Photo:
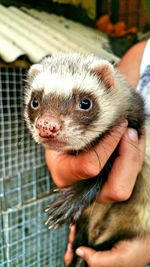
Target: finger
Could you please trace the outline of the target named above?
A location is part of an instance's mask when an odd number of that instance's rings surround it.
[[[121,141],[119,151],[119,155],[116,159],[112,167],[112,169],[107,180],[102,189],[100,194],[98,196],[98,202],[102,202],[121,201],[125,200],[129,198],[131,194],[138,174],[141,169],[143,158],[145,143],[145,139],[143,135],[139,142],[138,140],[138,136],[136,130],[132,129],[128,129],[124,135]]]
[[[79,247],[78,249],[77,247],[76,253],[78,256],[82,258],[87,262],[88,266],[94,266],[96,267],[96,263],[95,265],[90,265],[93,264],[94,264],[95,259],[93,258],[96,258],[96,251],[90,248],[86,247]]]
[[[64,187],[73,183],[77,180],[72,170],[72,162],[77,159],[76,158],[75,156],[62,152],[53,151],[48,149],[45,149],[45,158],[47,166],[56,185],[61,188],[62,187]]]
[[[67,267],[72,261],[74,256],[72,245],[71,243],[68,243],[66,253],[65,251],[64,258],[64,262]]]
[[[100,141],[99,144],[89,150],[85,152],[81,152],[78,156],[66,157],[66,166],[70,167],[67,169],[65,174],[69,177],[70,177],[71,182],[80,180],[81,179],[87,179],[95,176],[99,174],[99,173],[106,163],[108,159],[117,146],[121,138],[125,132],[127,128],[127,121],[124,121],[124,122],[117,126],[113,128],[113,130]],[[65,167],[64,163],[62,167],[64,167],[65,169]]]
[[[80,247],[76,250],[76,254],[82,258],[86,261],[89,267],[111,267],[118,266],[118,262],[117,254],[112,252],[111,250],[103,252],[100,251],[98,252],[88,247]]]
[[[121,138],[125,132],[127,128],[127,121],[124,121],[124,122],[117,126],[113,128],[111,132],[108,134],[102,139],[100,141],[95,147],[85,153],[81,153],[78,158],[78,162],[79,170],[78,168],[79,178],[81,179],[85,179],[93,177],[98,175],[106,163],[108,159],[113,152],[117,146]]]
[[[68,240],[70,243],[73,243],[74,241],[76,229],[75,224],[74,224],[72,225],[71,225],[69,233]]]
[[[67,248],[65,253],[64,258],[65,265],[68,265],[72,262],[74,254],[73,251],[73,244],[75,236],[75,229],[76,231],[75,225],[71,225],[69,233],[68,240]]]

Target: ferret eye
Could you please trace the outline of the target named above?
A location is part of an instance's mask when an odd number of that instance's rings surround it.
[[[33,109],[37,109],[39,106],[39,101],[35,98],[33,98],[31,102],[31,106]]]
[[[82,99],[79,104],[80,109],[86,110],[90,110],[92,107],[92,101],[88,99]]]

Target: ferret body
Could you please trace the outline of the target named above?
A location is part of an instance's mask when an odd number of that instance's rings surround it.
[[[145,124],[144,103],[140,96],[129,88],[126,82],[114,67],[106,60],[100,59],[92,55],[87,56],[75,54],[57,54],[53,56],[45,58],[40,64],[33,65],[28,72],[25,94],[25,117],[29,128],[36,142],[46,147],[60,151],[77,152],[89,149],[99,140],[109,133],[113,127],[125,119],[128,120],[128,126],[137,130],[140,137]],[[147,150],[142,170],[138,176],[134,189],[131,196],[128,200],[122,202],[110,204],[101,204],[94,201],[99,190],[102,184],[106,181],[110,168],[118,152],[114,152],[99,175],[91,179],[78,182],[75,184],[66,188],[59,194],[57,199],[49,205],[47,211],[50,215],[47,224],[51,227],[56,227],[65,222],[76,222],[77,232],[74,244],[74,248],[83,245],[90,246],[98,250],[105,250],[109,249],[117,242],[121,240],[137,237],[150,233],[150,151]],[[84,266],[84,263],[75,258],[71,266]],[[147,146],[150,139],[149,131],[147,138]]]

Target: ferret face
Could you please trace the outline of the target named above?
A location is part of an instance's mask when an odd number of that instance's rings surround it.
[[[87,58],[76,55],[70,56],[61,54],[54,57],[46,58],[41,64],[33,65],[29,71],[26,89],[25,104],[25,117],[29,128],[36,142],[55,150],[80,150],[88,147],[90,144],[110,127],[116,118],[118,104],[112,106],[112,101],[116,101],[113,86],[114,86],[113,71],[112,66],[104,60],[96,61],[98,60],[92,57]]]
[[[45,95],[43,91],[33,91],[32,94],[31,99],[27,107],[28,119],[30,123],[30,128],[32,132],[34,138],[37,142],[42,144],[52,149],[63,150],[71,150],[74,148],[76,151],[80,148],[85,146],[85,142],[82,136],[85,135],[85,129],[90,128],[91,122],[97,121],[98,111],[98,106],[94,97],[90,94],[76,93],[75,89],[71,96],[67,97],[62,95],[63,96],[57,96],[53,93],[54,94]]]

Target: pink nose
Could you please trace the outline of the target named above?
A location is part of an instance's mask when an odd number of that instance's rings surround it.
[[[55,119],[51,117],[47,116],[42,116],[37,120],[36,125],[36,127],[39,131],[39,135],[42,137],[52,137],[56,136],[59,132],[60,130],[60,122],[59,122]]]

